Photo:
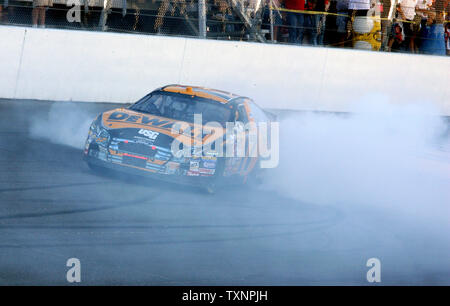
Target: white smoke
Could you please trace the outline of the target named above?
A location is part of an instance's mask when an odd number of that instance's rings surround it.
[[[399,214],[424,218],[432,216],[449,225],[450,209],[450,149],[447,132],[447,125],[441,117],[433,115],[437,112],[433,108],[423,104],[394,105],[381,96],[366,97],[354,105],[352,114],[309,113],[290,114],[280,119],[280,165],[267,174],[263,188],[300,200],[316,204],[337,205],[341,207],[354,205],[385,209],[387,214]]]
[[[53,143],[65,145],[77,148],[83,148],[84,142],[87,136],[90,125],[95,118],[95,114],[88,111],[79,105],[71,103],[60,102],[52,104],[46,117],[36,116],[32,119],[29,132],[31,137],[35,138],[48,140]]]

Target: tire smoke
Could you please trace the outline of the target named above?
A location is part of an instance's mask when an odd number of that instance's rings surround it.
[[[33,117],[30,126],[29,133],[32,138],[44,139],[56,144],[65,145],[82,149],[88,132],[89,127],[96,115],[95,111],[91,113],[88,109],[74,103],[58,102],[51,106],[47,116],[37,116]]]
[[[300,200],[317,204],[336,205],[340,207],[354,205],[388,209],[390,213],[395,212],[409,215],[433,217],[448,224],[450,213],[450,150],[448,132],[448,125],[443,118],[435,115],[435,110],[423,104],[393,105],[382,97],[367,97],[354,106],[352,114],[310,113],[287,114],[280,119],[280,164],[265,179],[263,188]]]

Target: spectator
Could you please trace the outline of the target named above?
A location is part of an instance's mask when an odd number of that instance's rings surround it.
[[[185,15],[186,11],[186,7],[187,5],[185,0],[162,0],[159,7],[154,25],[154,29],[156,33],[160,34],[162,28],[164,24],[165,18],[166,13],[170,10],[172,16],[174,16],[176,10],[178,7],[179,14],[183,16]]]
[[[51,6],[53,6],[53,1],[51,0],[33,0],[32,21],[33,28],[38,26],[38,20],[39,22],[39,27],[44,28],[45,26],[46,13],[46,9]]]
[[[415,53],[416,51],[415,41],[415,37],[418,31],[415,26],[416,6],[419,0],[399,0],[398,12],[401,18],[405,22],[402,22],[404,35],[405,35],[405,43],[408,48],[410,52]]]
[[[4,2],[2,3],[4,4],[0,3],[0,23],[4,22],[6,23],[8,22],[7,18],[9,17],[7,15],[8,11],[8,7],[9,5],[8,0],[0,0],[0,1]]]
[[[212,17],[216,20],[220,21],[221,25],[218,27],[220,27],[219,32],[228,33],[232,34],[235,31],[233,21],[233,17],[232,13],[231,8],[226,0],[215,0],[214,2],[218,9],[217,13],[212,15]]]
[[[388,43],[388,51],[391,52],[399,52],[404,50],[404,43],[403,30],[399,23],[394,23],[392,27],[392,31],[391,36]]]
[[[416,8],[416,17],[420,20],[420,24],[419,29],[416,34],[415,37],[415,43],[416,51],[420,50],[423,42],[423,39],[422,39],[424,35],[422,33],[427,26],[427,12],[431,9],[432,5],[432,0],[418,0],[418,2]]]
[[[326,26],[326,14],[317,14],[312,16],[316,19],[316,30],[317,44],[319,45],[323,45]],[[315,11],[322,12],[328,12],[330,4],[329,0],[317,0],[315,7]]]
[[[421,51],[426,54],[439,55],[446,55],[445,38],[443,22],[443,12],[429,11],[426,28],[423,32],[424,37]]]
[[[296,43],[301,44],[303,40],[304,31],[305,17],[305,13],[293,12],[288,12],[287,16],[289,25],[289,43]],[[293,10],[301,10],[301,11],[305,10],[305,0],[285,0],[285,5],[286,9]]]
[[[311,45],[317,45],[318,27],[318,19],[316,14],[305,14],[304,19],[304,28],[305,28],[304,32],[306,32],[309,39]],[[307,0],[305,7],[305,10],[314,11],[316,11],[317,0]]]
[[[426,11],[427,11],[432,8],[432,5],[433,1],[431,0],[418,0],[417,2],[416,9],[416,13],[422,18],[426,19]]]
[[[444,36],[445,34],[446,53],[448,55],[450,55],[450,23],[447,22],[445,27],[445,31]]]
[[[337,36],[338,46],[344,46],[346,42],[350,35],[347,26],[349,20],[348,15],[349,4],[349,0],[337,0],[337,3],[336,8],[338,16],[336,18]]]

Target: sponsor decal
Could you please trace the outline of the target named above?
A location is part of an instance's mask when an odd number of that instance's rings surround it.
[[[113,111],[110,115],[105,115],[105,119],[108,123],[106,124],[111,127],[113,122],[128,123],[132,125],[144,125],[150,128],[154,127],[160,129],[166,130],[171,133],[173,126],[178,122],[184,123],[183,122],[161,117],[149,115],[131,114],[127,113],[123,111]],[[195,129],[191,129],[190,127],[188,129],[191,136],[194,136]],[[182,131],[181,134],[185,134]]]
[[[213,175],[215,173],[215,169],[211,169],[199,168],[199,172],[200,174]]]
[[[180,166],[180,164],[175,162],[169,162],[166,164],[169,169],[178,169]]]
[[[198,171],[199,167],[199,161],[190,161],[190,171]]]
[[[204,160],[203,163],[203,167],[205,168],[214,169],[216,166],[216,161],[211,161],[213,160],[207,161],[209,160]]]
[[[175,162],[168,162],[166,165],[166,172],[169,174],[175,174],[179,168],[180,166],[180,164]]]
[[[219,153],[214,151],[206,151],[205,153],[204,151],[204,156],[202,157],[207,158],[214,158],[214,159],[219,156]]]
[[[186,174],[188,176],[199,176],[199,172],[187,171]]]
[[[213,156],[202,156],[202,159],[205,160],[209,160],[216,161],[217,159],[217,157]]]
[[[119,111],[116,111],[109,115],[107,120],[109,121],[134,123],[153,126],[169,129],[173,126],[174,122],[170,120],[165,120],[161,118],[147,116],[137,115],[131,115],[127,113]]]
[[[154,142],[154,140],[150,140],[150,139],[138,136],[135,136],[134,138],[134,142],[137,143],[148,145],[152,145]]]
[[[107,142],[108,139],[105,137],[98,137],[97,139],[96,137],[96,142],[100,144],[102,144],[106,142]]]
[[[99,150],[98,154],[98,158],[104,161],[106,161],[106,157],[107,157],[105,152],[100,152]]]
[[[160,133],[151,130],[141,129],[137,133],[145,136],[152,140],[155,140],[159,134]]]

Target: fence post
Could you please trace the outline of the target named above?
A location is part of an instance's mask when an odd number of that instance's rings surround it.
[[[206,38],[206,9],[205,0],[200,0],[198,1],[198,5],[199,25],[199,37],[202,38]]]
[[[272,0],[270,0],[269,5],[270,23],[270,33],[271,41],[273,44],[274,40],[274,23],[273,12],[272,7],[273,9],[273,4]]]
[[[99,22],[99,27],[101,31],[106,31],[107,29],[106,22],[107,24],[107,19],[111,6],[111,4],[112,0],[104,0],[103,6]]]
[[[122,0],[122,16],[124,17],[127,13],[127,0]]]
[[[390,35],[391,32],[392,22],[395,16],[395,9],[397,5],[397,0],[384,0],[382,1],[383,7],[383,12],[380,14],[382,19],[381,21],[382,31],[382,39],[381,46],[380,50],[385,51],[387,51],[387,48]],[[389,5],[389,10],[388,8]]]

